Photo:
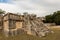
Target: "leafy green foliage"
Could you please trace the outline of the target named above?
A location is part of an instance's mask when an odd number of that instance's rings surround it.
[[[55,12],[51,15],[49,15],[45,16],[46,20],[44,20],[48,23],[53,23],[53,22],[57,24],[58,25],[60,25],[60,11],[56,11],[58,12]]]
[[[46,18],[46,22],[52,23],[53,22],[52,17],[52,15],[47,15]]]
[[[0,10],[0,14],[5,14],[5,10],[4,12],[1,8]]]
[[[60,15],[59,15],[55,17],[54,22],[59,25],[60,25]]]

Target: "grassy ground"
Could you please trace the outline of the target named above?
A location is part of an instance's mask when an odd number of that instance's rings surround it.
[[[47,35],[49,36],[39,38],[39,37],[29,35],[25,34],[20,34],[16,36],[13,37],[9,36],[11,37],[6,37],[1,34],[3,33],[0,33],[0,40],[60,40],[60,30],[53,29],[55,30],[52,30],[56,33],[52,34]]]

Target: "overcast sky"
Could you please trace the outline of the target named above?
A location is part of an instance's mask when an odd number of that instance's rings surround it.
[[[2,9],[8,12],[12,12],[15,13],[19,12],[20,13],[27,12],[31,14],[32,13],[37,14],[39,16],[44,16],[50,14],[51,14],[55,11],[60,10],[60,0],[0,0],[0,9]]]

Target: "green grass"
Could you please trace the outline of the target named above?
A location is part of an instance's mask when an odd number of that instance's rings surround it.
[[[60,40],[60,30],[52,30],[56,33],[52,34],[49,34],[49,35],[45,37],[40,37],[42,38],[35,36],[24,34],[20,34],[16,36],[12,37],[11,36],[9,37],[5,37],[1,32],[0,35],[0,40]]]

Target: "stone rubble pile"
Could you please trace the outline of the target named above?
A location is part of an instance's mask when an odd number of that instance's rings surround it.
[[[24,16],[24,20],[23,25],[24,23],[23,27],[27,32],[29,34],[35,35],[40,37],[48,35],[48,33],[51,33],[51,30],[48,29],[47,26],[45,26],[43,22],[42,23],[42,19],[41,21],[40,19],[36,17],[37,16],[33,14],[29,14],[25,13]]]

